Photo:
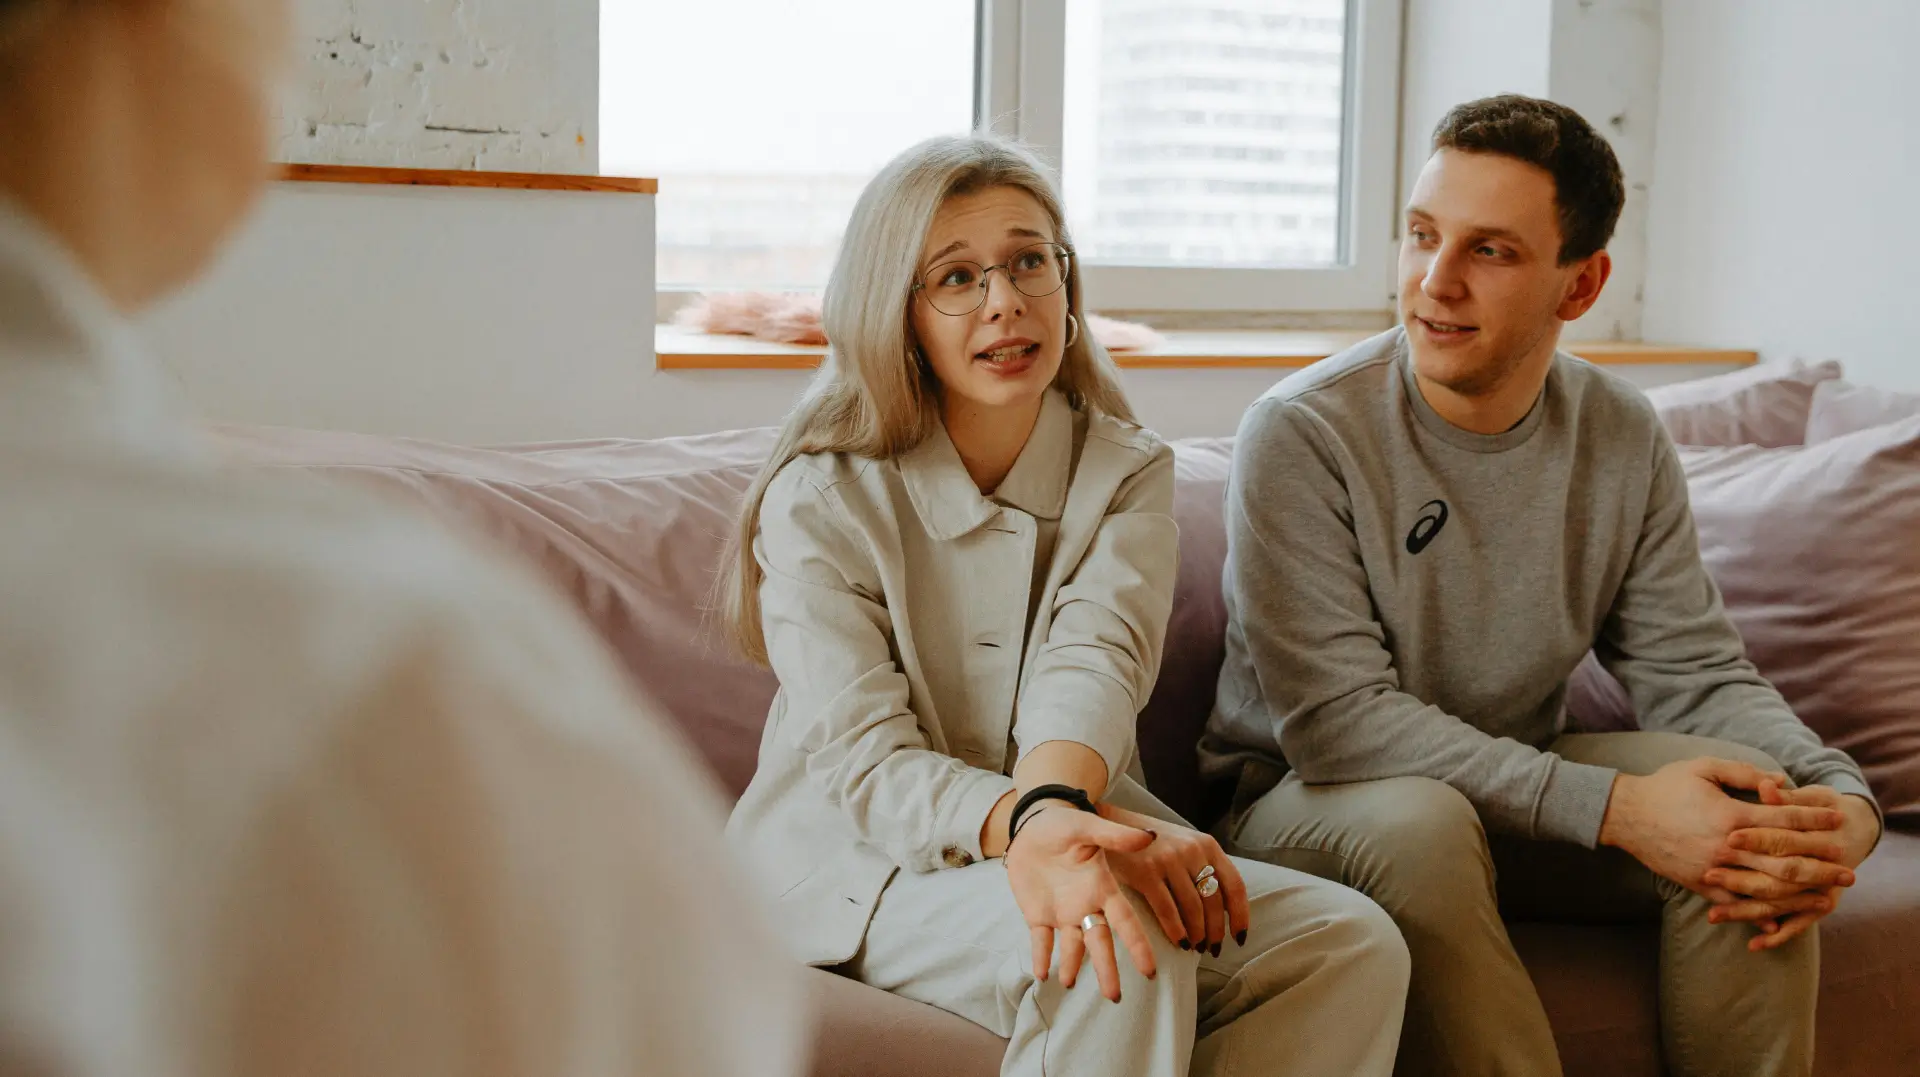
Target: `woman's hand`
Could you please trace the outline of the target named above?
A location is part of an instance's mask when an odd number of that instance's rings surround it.
[[[1066,988],[1074,986],[1084,957],[1090,954],[1103,995],[1116,1003],[1121,996],[1114,940],[1118,938],[1141,973],[1150,979],[1157,975],[1151,945],[1108,861],[1110,856],[1143,849],[1156,840],[1153,835],[1059,803],[1049,803],[1028,814],[1003,861],[1015,899],[1031,931],[1035,979],[1046,980],[1057,935],[1060,943],[1060,980]],[[1083,932],[1083,917],[1098,913],[1106,922]]]
[[[1141,895],[1155,914],[1168,938],[1185,949],[1194,948],[1218,956],[1225,936],[1231,932],[1243,946],[1251,909],[1242,877],[1212,836],[1183,826],[1168,823],[1103,803],[1099,810],[1103,818],[1157,834],[1154,842],[1139,851],[1111,853],[1107,859],[1115,876],[1124,884]],[[1201,879],[1210,866],[1215,887],[1206,886]]]

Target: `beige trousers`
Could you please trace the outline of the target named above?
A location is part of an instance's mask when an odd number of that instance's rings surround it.
[[[1143,901],[1134,906],[1154,945],[1157,979],[1144,979],[1120,950],[1121,1002],[1105,1000],[1089,963],[1072,989],[1062,988],[1056,975],[1039,984],[1032,978],[1030,933],[1015,903],[1001,861],[995,860],[926,875],[901,871],[883,893],[858,956],[839,970],[871,985],[954,1012],[1010,1040],[1001,1073],[1023,1077],[1180,1077],[1190,1072],[1217,1077],[1385,1077],[1391,1072],[1400,1031],[1408,972],[1408,955],[1393,924],[1377,905],[1350,889],[1298,872],[1254,862],[1241,863],[1251,899],[1252,919],[1245,947],[1226,939],[1220,958],[1183,951],[1167,940]]]
[[[1461,794],[1438,780],[1407,778],[1314,787],[1290,776],[1224,825],[1228,851],[1335,879],[1369,894],[1395,918],[1412,952],[1413,969],[1398,1074],[1554,1076],[1562,1071],[1544,1009],[1509,939],[1502,916],[1521,921],[1610,922],[1643,921],[1660,925],[1659,1006],[1666,1067],[1673,1077],[1784,1077],[1811,1073],[1819,948],[1814,931],[1777,950],[1755,954],[1745,948],[1753,929],[1742,924],[1710,925],[1706,900],[1657,875],[1621,851],[1486,836],[1476,812]],[[1643,775],[1673,761],[1709,756],[1736,759],[1777,771],[1777,763],[1753,749],[1705,738],[1638,732],[1563,736],[1550,749],[1568,759]]]

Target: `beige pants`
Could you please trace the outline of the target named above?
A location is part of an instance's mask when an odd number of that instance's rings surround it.
[[[883,893],[858,956],[840,970],[871,985],[954,1012],[1010,1040],[1001,1073],[1023,1077],[1180,1077],[1185,1074],[1312,1077],[1385,1077],[1390,1073],[1400,1032],[1409,960],[1397,931],[1379,907],[1354,891],[1301,873],[1260,863],[1241,863],[1253,908],[1246,946],[1226,940],[1220,958],[1189,953],[1168,942],[1143,901],[1134,906],[1153,942],[1158,975],[1152,982],[1142,977],[1120,950],[1121,1002],[1105,1000],[1089,963],[1072,989],[1061,988],[1056,975],[1037,985],[1032,976],[1030,933],[1013,899],[1002,863],[997,860],[925,875],[901,871]]]
[[[1672,1077],[1779,1077],[1811,1073],[1819,946],[1814,931],[1777,950],[1754,954],[1745,949],[1752,927],[1709,924],[1707,901],[1654,873],[1620,851],[1497,837],[1489,842],[1476,812],[1461,794],[1438,780],[1407,778],[1311,787],[1292,775],[1224,825],[1229,851],[1338,880],[1371,895],[1398,922],[1414,959],[1399,1074],[1553,1076],[1562,1071],[1543,1007],[1501,920],[1658,923],[1660,932],[1659,1008],[1666,1065]],[[1700,738],[1653,732],[1562,736],[1550,749],[1568,759],[1643,775],[1673,761],[1709,756],[1736,759],[1777,771],[1777,763],[1751,748]]]

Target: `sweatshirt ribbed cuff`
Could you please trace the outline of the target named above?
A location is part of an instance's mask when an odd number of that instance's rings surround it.
[[[1884,817],[1876,800],[1866,783],[1850,771],[1836,770],[1819,776],[1810,783],[1825,786],[1841,794],[1851,794],[1863,797],[1875,808],[1876,814],[1881,814],[1884,823]]]
[[[1557,758],[1542,791],[1533,824],[1531,837],[1537,840],[1555,840],[1571,842],[1590,848],[1596,847],[1617,773],[1616,769],[1572,762]]]
[[[1870,789],[1860,777],[1848,770],[1838,770],[1821,775],[1813,784],[1823,785],[1843,795],[1848,794],[1856,795],[1864,798],[1875,812],[1880,824],[1880,834],[1883,838],[1887,827],[1884,812]]]

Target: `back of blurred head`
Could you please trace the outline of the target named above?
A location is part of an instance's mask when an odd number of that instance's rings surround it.
[[[107,298],[123,311],[135,311],[197,276],[251,205],[264,179],[271,85],[281,66],[287,20],[287,0],[0,0],[0,200],[11,201],[63,243]]]

